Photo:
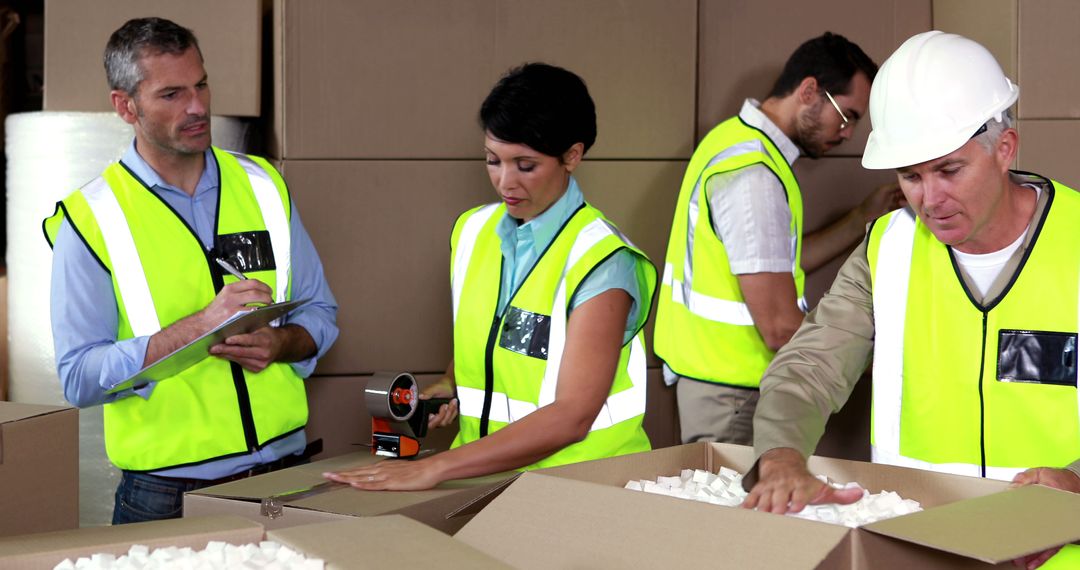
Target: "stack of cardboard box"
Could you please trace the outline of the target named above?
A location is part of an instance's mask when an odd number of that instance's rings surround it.
[[[1080,32],[1076,24],[1080,17],[1080,4],[1066,0],[1021,1],[1017,0],[934,0],[934,28],[968,36],[987,46],[998,60],[1006,74],[1021,87],[1016,113],[1021,140],[1017,168],[1050,177],[1074,188],[1080,187],[1080,164],[1073,149],[1080,136],[1080,101],[1073,95],[1080,86]]]

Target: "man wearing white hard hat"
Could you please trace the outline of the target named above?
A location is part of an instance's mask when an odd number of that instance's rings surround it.
[[[823,432],[828,413],[842,407],[873,351],[873,422],[871,442],[875,462],[1080,491],[1080,415],[1077,391],[1077,337],[1080,303],[1080,194],[1046,176],[1009,170],[1020,144],[1009,110],[1020,93],[985,47],[961,36],[934,31],[911,37],[882,65],[870,92],[871,132],[862,162],[869,169],[895,169],[909,206],[875,220],[866,239],[844,264],[832,288],[765,372],[755,424],[755,450],[760,460],[746,483],[754,487],[743,506],[780,513],[800,510],[808,503],[851,502],[861,497],[861,490],[834,490],[809,475],[805,461]],[[1080,563],[1080,547],[1067,547],[1045,567]],[[1052,551],[1019,562],[1032,569],[1048,559]]]
[[[684,175],[667,250],[664,278],[657,304],[655,352],[664,362],[664,375],[669,384],[676,382],[683,443],[706,440],[750,445],[759,381],[776,349],[788,341],[801,322],[807,307],[803,295],[804,275],[843,253],[862,239],[867,222],[897,206],[901,195],[894,185],[877,189],[854,209],[828,227],[804,236],[803,195],[791,166],[801,156],[817,158],[850,138],[856,122],[867,112],[870,84],[878,67],[857,45],[838,34],[826,33],[803,43],[793,52],[765,101],[746,100],[739,114],[717,125],[698,145]]]

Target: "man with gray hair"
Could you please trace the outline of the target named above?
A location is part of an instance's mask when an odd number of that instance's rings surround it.
[[[755,425],[756,465],[744,483],[751,491],[743,506],[778,513],[801,510],[806,504],[854,501],[861,497],[861,489],[835,490],[810,475],[805,464],[823,432],[828,413],[842,407],[873,351],[872,448],[874,462],[1010,481],[1015,485],[1040,484],[1080,493],[1080,416],[1077,393],[1077,336],[1080,308],[1080,248],[1076,247],[1080,222],[1080,194],[1048,177],[1010,170],[1020,144],[1008,111],[1020,94],[985,47],[961,36],[933,31],[911,37],[882,66],[871,88],[870,115],[873,126],[862,161],[869,169],[894,169],[909,206],[874,221],[865,241],[846,261],[831,289],[765,371]],[[1031,569],[1045,562],[1073,569],[1080,561],[1080,547],[1069,546],[1051,559],[1052,550],[1016,561]]]
[[[57,204],[56,212],[43,223],[53,251],[52,323],[58,370],[66,400],[79,407],[103,404],[106,450],[111,462],[123,471],[113,514],[113,524],[180,517],[183,492],[299,463],[305,459],[307,407],[303,382],[337,337],[336,303],[323,274],[321,263],[280,175],[263,159],[211,147],[209,82],[193,32],[163,18],[130,19],[110,37],[104,56],[112,103],[119,116],[134,127],[135,139],[122,158],[101,175]],[[111,393],[118,384],[253,305],[293,300],[309,299],[280,323],[230,337],[210,349],[211,356],[163,381]]]

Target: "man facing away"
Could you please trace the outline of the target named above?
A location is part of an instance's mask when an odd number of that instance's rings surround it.
[[[664,362],[665,380],[676,382],[683,442],[718,441],[748,445],[752,442],[752,422],[761,376],[777,349],[788,341],[801,322],[806,308],[803,273],[814,270],[857,243],[870,220],[899,205],[900,193],[893,187],[880,187],[848,214],[822,230],[803,236],[803,194],[790,166],[802,155],[815,159],[850,138],[856,122],[866,113],[870,86],[878,67],[859,47],[842,36],[828,32],[803,43],[789,59],[768,97],[762,102],[747,98],[739,114],[716,126],[699,144],[684,175],[669,241],[657,313],[655,352]]]
[[[120,117],[134,127],[135,140],[118,162],[58,204],[56,213],[43,223],[54,252],[51,311],[58,370],[66,400],[79,407],[104,404],[105,447],[111,462],[123,471],[112,516],[114,524],[181,516],[183,492],[302,462],[308,412],[303,381],[337,337],[336,302],[324,278],[321,262],[278,173],[264,160],[211,147],[209,82],[193,32],[163,18],[129,20],[110,37],[104,56],[112,103]],[[211,348],[211,356],[166,380],[137,389],[107,394],[116,384],[209,331],[241,309],[292,299],[311,299],[280,324],[233,336]]]

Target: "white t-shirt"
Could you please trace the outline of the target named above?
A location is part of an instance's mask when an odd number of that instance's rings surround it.
[[[1016,240],[1001,250],[984,254],[969,254],[953,249],[956,261],[960,268],[971,280],[978,290],[980,298],[984,298],[1010,259],[1023,242],[1030,228],[1030,224],[1016,239]],[[1036,201],[1041,193],[1041,187],[1034,185],[1026,184],[1024,185],[1036,191]]]

